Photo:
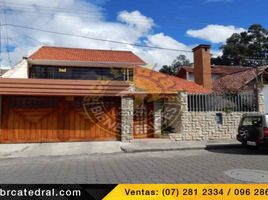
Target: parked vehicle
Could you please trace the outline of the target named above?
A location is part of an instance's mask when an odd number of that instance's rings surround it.
[[[239,141],[245,146],[250,146],[259,147],[260,145],[264,145],[268,147],[268,114],[244,114],[242,118],[241,119],[238,130],[237,139]]]

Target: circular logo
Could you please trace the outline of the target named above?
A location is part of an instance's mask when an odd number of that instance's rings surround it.
[[[127,106],[134,106],[128,109],[133,110],[133,131],[134,137],[152,137],[160,132],[163,134],[174,132],[180,120],[179,119],[181,111],[179,95],[176,92],[176,78],[144,67],[136,67],[134,70],[134,81],[135,90],[128,93],[134,98],[134,105],[131,104]],[[96,97],[90,96],[84,97],[83,102],[84,111],[85,111],[89,119],[95,124],[110,134],[115,134],[119,137],[121,134],[122,123],[121,116],[122,116],[121,101],[120,97],[105,97],[101,95]],[[109,84],[113,81],[109,81],[103,88],[103,93],[110,89]]]
[[[96,97],[88,96],[83,98],[83,107],[85,112],[92,123],[93,123],[103,130],[111,135],[115,135],[118,136],[120,135],[121,123],[120,101],[118,98],[114,98]]]

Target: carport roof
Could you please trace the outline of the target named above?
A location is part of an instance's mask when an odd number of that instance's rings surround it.
[[[128,82],[116,81],[105,81],[83,80],[76,80],[42,79],[22,79],[6,78],[2,78],[0,81],[0,94],[7,95],[21,95],[52,96],[120,96],[129,94],[130,85]]]
[[[208,93],[211,91],[207,89],[206,89],[199,85],[191,81],[190,81],[173,76],[172,76],[143,67],[141,67],[137,66],[136,68],[135,66],[134,77],[134,81],[136,89],[137,92],[158,93],[164,93],[162,94],[169,93],[182,92],[182,91],[190,93]]]

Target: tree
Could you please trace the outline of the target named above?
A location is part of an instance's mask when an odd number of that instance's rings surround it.
[[[182,66],[190,66],[191,64],[189,60],[187,59],[185,55],[179,55],[179,57],[178,55],[174,61],[173,61],[171,65],[166,65],[162,66],[162,69],[161,67],[160,72],[171,75],[176,76],[178,72]]]
[[[231,37],[226,40],[226,44],[222,45],[221,48],[223,51],[223,55],[216,58],[212,58],[211,61],[212,64],[221,65],[238,65],[255,67],[267,64],[268,56],[268,31],[259,24],[254,24],[249,27],[247,31],[233,34]]]

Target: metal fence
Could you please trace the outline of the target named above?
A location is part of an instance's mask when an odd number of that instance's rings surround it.
[[[220,112],[254,112],[258,111],[258,100],[257,95],[256,93],[252,91],[253,92],[244,92],[236,94],[217,93],[205,94],[188,94],[187,98],[188,104],[188,111],[199,112],[217,111]]]

